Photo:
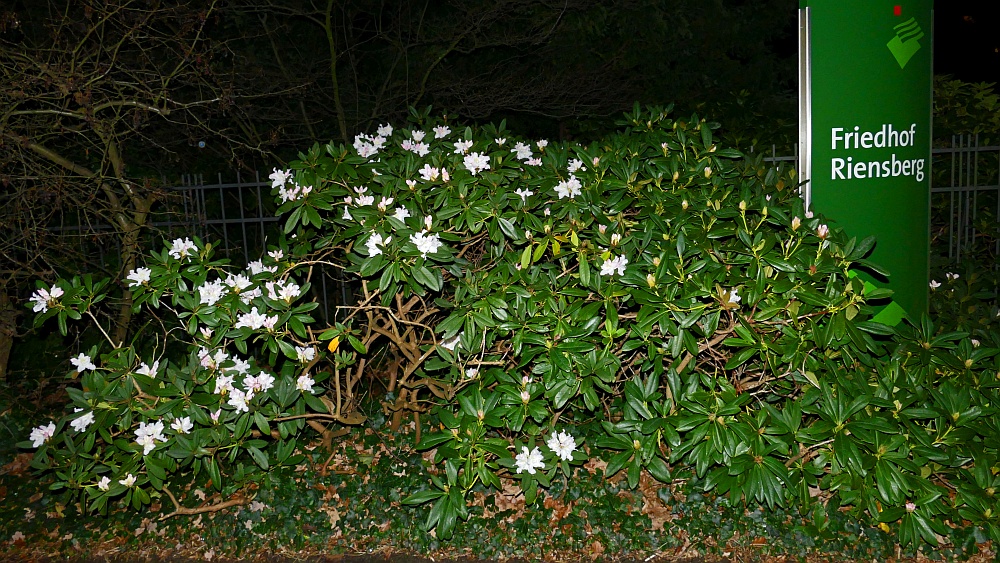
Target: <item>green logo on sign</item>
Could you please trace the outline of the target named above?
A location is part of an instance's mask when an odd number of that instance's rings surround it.
[[[886,45],[895,58],[900,67],[904,68],[911,58],[921,47],[918,40],[924,37],[924,33],[915,19],[911,17],[910,19],[894,27],[896,35]]]

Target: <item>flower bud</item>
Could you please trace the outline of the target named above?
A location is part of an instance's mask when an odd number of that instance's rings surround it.
[[[746,201],[742,200],[741,200],[739,204],[739,209],[744,212],[747,210],[747,205]]]
[[[652,288],[655,287],[656,283],[656,278],[654,274],[650,273],[646,275],[646,280],[648,287]]]
[[[610,241],[612,246],[616,246],[620,243],[621,237],[622,236],[618,233],[612,233]]]
[[[687,210],[689,206],[689,204],[687,200],[683,200],[681,204],[683,210]]]
[[[793,231],[797,230],[801,226],[801,222],[800,218],[796,216],[795,218],[794,216],[791,222],[791,226]]]
[[[679,171],[675,171],[672,177],[672,181],[677,181],[679,177]]]
[[[653,265],[657,267],[660,265],[661,261],[660,257],[654,257],[653,261]]]
[[[710,178],[712,173],[712,171],[711,167],[705,167],[704,170],[704,174],[705,178]]]

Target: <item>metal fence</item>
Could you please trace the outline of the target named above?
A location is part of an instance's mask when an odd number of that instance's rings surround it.
[[[235,182],[225,183],[220,173],[216,183],[207,184],[204,175],[183,175],[179,184],[169,188],[179,197],[166,212],[174,214],[174,221],[153,222],[160,236],[164,238],[179,227],[197,235],[205,241],[218,241],[218,252],[236,264],[244,265],[261,257],[271,245],[276,246],[283,235],[284,220],[276,215],[277,204],[271,193],[271,181],[262,181],[257,172],[252,180],[245,180],[238,174]],[[354,287],[349,280],[341,276],[341,271],[322,264],[312,269],[311,292],[320,304],[317,310],[320,318],[328,322],[336,321],[337,305],[354,303]]]
[[[992,246],[994,257],[1000,257],[1000,234],[996,231],[1000,222],[1000,146],[992,145],[982,146],[978,135],[952,136],[949,146],[939,146],[932,149],[930,230],[932,250],[952,262],[957,262],[975,248],[987,244]],[[770,152],[763,160],[770,163],[796,163],[797,155],[778,155],[776,148],[772,146]]]
[[[277,204],[271,193],[271,181],[261,181],[259,172],[249,179],[237,173],[235,181],[226,183],[220,173],[212,184],[201,174],[182,175],[175,184],[161,178],[161,197],[151,213],[143,248],[159,250],[176,238],[196,236],[215,245],[215,257],[228,259],[239,268],[261,258],[271,245],[276,247],[283,234],[283,219],[276,215]],[[119,266],[117,258],[121,253],[120,238],[110,225],[81,221],[79,215],[59,216],[59,224],[48,227],[50,231],[62,235],[75,246],[80,255],[100,267],[115,271]],[[334,322],[337,310],[336,305],[353,303],[353,286],[331,267],[318,266],[311,271],[312,294],[320,304],[317,313],[325,321]]]
[[[931,180],[931,223],[932,239],[942,250],[950,261],[959,262],[967,252],[987,244],[992,247],[994,257],[1000,255],[1000,240],[997,236],[996,227],[1000,218],[1000,146],[980,146],[978,136],[953,136],[950,147],[935,148]]]

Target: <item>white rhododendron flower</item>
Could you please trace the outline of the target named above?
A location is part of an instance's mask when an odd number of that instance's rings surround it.
[[[959,279],[960,275],[956,273],[949,272],[945,274],[948,281],[953,281]]]
[[[140,366],[136,371],[137,374],[145,375],[149,377],[155,378],[157,374],[159,367],[159,363],[157,359],[151,366],[142,361],[140,364]]]
[[[279,170],[275,167],[269,177],[272,182],[272,188],[277,188],[282,187],[291,180],[292,176],[291,170]]]
[[[481,171],[490,169],[490,156],[481,154],[482,153],[474,152],[464,157],[464,165],[469,170],[472,175],[476,175]]]
[[[522,200],[522,204],[526,202],[527,197],[534,195],[533,191],[527,189],[523,189],[519,188],[520,189],[515,190],[515,194],[519,196]]]
[[[370,159],[377,154],[380,149],[384,146],[385,140],[385,136],[379,135],[374,137],[366,134],[358,134],[355,138],[353,145],[355,149],[361,157]]]
[[[432,167],[428,164],[425,164],[421,170],[417,171],[425,182],[429,182],[437,180],[441,173],[441,169]]]
[[[829,234],[829,230],[827,224],[822,224],[817,227],[816,232],[818,237],[822,239],[826,239]]]
[[[178,238],[173,241],[171,248],[168,253],[171,256],[176,259],[186,258],[192,255],[193,252],[197,250],[196,245],[188,238],[182,239]]]
[[[130,282],[127,287],[136,287],[147,283],[150,281],[151,271],[149,268],[141,267],[137,269],[131,270],[127,276],[127,278]]]
[[[226,371],[238,373],[242,375],[246,375],[250,369],[250,365],[247,361],[237,358],[233,358],[234,366],[226,368]]]
[[[108,491],[110,488],[110,479],[106,476],[102,476],[100,480],[96,483],[99,490],[104,491]]]
[[[436,253],[443,244],[440,240],[438,234],[427,234],[427,230],[416,233],[410,235],[410,240],[417,248],[423,258],[426,258],[428,254]]]
[[[393,128],[391,124],[383,124],[377,128],[377,135],[381,137],[386,138],[390,137],[393,133]]]
[[[265,266],[261,260],[256,260],[248,264],[247,268],[250,272],[251,276],[255,276],[264,272],[276,273],[277,269],[277,266]]]
[[[281,197],[282,203],[289,201],[295,201],[303,198],[313,191],[313,186],[302,186],[296,183],[291,186],[293,187],[281,186],[279,189],[279,196]]]
[[[413,130],[411,133],[412,139],[418,142],[419,142],[423,140],[425,136],[425,132],[421,130]]]
[[[533,154],[530,146],[526,145],[521,142],[517,142],[514,147],[510,152],[515,153],[517,160],[526,160],[532,158]]]
[[[546,444],[559,458],[566,461],[571,460],[574,452],[576,451],[577,447],[574,437],[564,431],[551,434]]]
[[[258,312],[258,309],[255,305],[250,312],[239,315],[238,321],[234,326],[235,329],[246,327],[257,330],[264,326],[266,320],[266,316]]]
[[[275,378],[268,373],[263,371],[255,376],[248,376],[243,381],[243,385],[247,388],[248,392],[259,393],[265,392],[274,387]]]
[[[171,423],[171,428],[178,434],[185,434],[190,433],[193,428],[193,423],[189,417],[183,417],[177,418]]]
[[[543,139],[536,142],[536,146],[541,150],[543,150],[548,145],[548,141],[544,139]]]
[[[56,429],[54,422],[50,422],[50,423],[33,428],[28,438],[32,441],[32,447],[37,448],[54,436]]]
[[[379,255],[383,253],[382,248],[391,241],[392,237],[388,237],[384,239],[380,233],[375,233],[367,239],[366,248],[369,256],[372,257]]]
[[[237,413],[242,412],[249,412],[249,407],[247,403],[252,398],[252,394],[248,394],[237,388],[233,388],[230,392],[227,404],[233,407]]]
[[[289,280],[279,280],[276,282],[267,282],[265,285],[268,291],[268,297],[273,300],[282,300],[289,303],[298,297],[301,292],[301,287],[293,281]]]
[[[936,281],[937,280],[931,280],[929,284],[930,289],[935,290],[941,286],[942,285],[941,283]]]
[[[420,142],[415,143],[408,139],[401,142],[401,148],[407,150],[416,154],[419,156],[426,156],[429,152],[430,148],[426,143]]]
[[[531,398],[531,395],[529,391],[525,389],[523,389],[520,393],[520,397],[522,401],[522,403],[526,404],[530,402]]]
[[[627,258],[623,255],[617,257],[612,259],[610,258],[605,260],[600,271],[600,275],[624,275],[626,266],[629,262]]]
[[[570,175],[569,179],[558,183],[555,187],[556,194],[558,195],[559,199],[568,198],[573,199],[582,193],[582,185],[578,179],[574,175]]]
[[[140,422],[139,428],[135,432],[137,444],[143,447],[143,455],[148,455],[156,446],[158,442],[164,442],[168,440],[163,434],[164,426],[162,421],[158,421],[153,423]]]
[[[70,362],[75,367],[77,371],[81,372],[89,370],[96,370],[97,368],[90,357],[84,353],[80,353],[76,358],[70,358]]]
[[[435,139],[440,139],[445,137],[451,133],[451,129],[448,126],[440,125],[433,128],[433,129],[435,135]]]
[[[221,374],[217,376],[215,388],[215,394],[223,395],[230,392],[234,389],[233,382],[235,376]]]
[[[46,312],[49,306],[54,304],[57,299],[64,294],[64,290],[56,285],[49,290],[41,289],[36,290],[30,299],[34,304],[32,308],[34,312]]]
[[[200,296],[200,303],[209,306],[213,306],[225,295],[226,291],[225,286],[221,280],[216,280],[212,282],[203,284],[203,285],[197,288]]]
[[[90,411],[72,420],[69,425],[78,432],[84,432],[95,420],[93,412]],[[76,412],[81,412],[83,409],[75,409]]]
[[[469,379],[473,379],[479,376],[479,370],[475,368],[467,368],[465,371],[465,377]]]
[[[543,163],[542,162],[541,158],[530,158],[525,161],[526,166],[527,165],[534,166],[539,166]]]
[[[305,363],[309,362],[315,359],[316,351],[314,347],[310,346],[305,347],[295,346],[298,361]]]
[[[124,479],[119,480],[119,483],[127,487],[131,487],[134,486],[137,480],[135,476],[131,473],[128,473]]]
[[[404,207],[397,207],[392,215],[395,218],[401,221],[403,221],[411,216],[411,215],[408,209]]]
[[[234,293],[239,293],[252,285],[252,283],[247,276],[240,274],[234,275],[228,274],[224,282],[225,285],[232,289]]]
[[[527,447],[522,447],[522,452],[516,455],[515,460],[516,473],[526,472],[532,475],[536,474],[536,470],[544,468],[544,463],[542,454],[539,448],[535,447],[530,453]]]
[[[454,149],[454,154],[463,154],[467,153],[469,149],[473,146],[473,140],[462,140],[454,143],[455,151]]]
[[[460,333],[452,339],[448,341],[442,341],[440,345],[444,348],[450,351],[454,351],[459,343],[462,333]]]
[[[297,378],[296,383],[296,389],[302,392],[314,393],[313,386],[315,382],[309,375],[303,374]]]
[[[390,205],[394,202],[394,198],[388,197],[383,196],[378,204],[378,208],[381,212],[385,212],[389,205]]]
[[[573,174],[581,170],[586,170],[583,161],[579,159],[572,159],[568,164],[568,173]]]
[[[741,301],[742,298],[738,295],[738,288],[733,288],[730,293],[728,300],[728,304],[733,305],[738,305]]]

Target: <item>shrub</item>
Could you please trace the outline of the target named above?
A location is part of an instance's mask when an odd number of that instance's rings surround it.
[[[842,507],[873,524],[897,525],[902,542],[936,542],[951,520],[969,519],[999,539],[991,491],[997,448],[993,414],[997,381],[996,338],[974,348],[965,332],[938,333],[930,321],[897,330],[871,321],[870,301],[888,298],[888,291],[865,287],[856,270],[882,270],[865,259],[875,240],[857,240],[803,210],[792,170],[770,168],[714,144],[715,125],[697,118],[673,120],[665,110],[635,108],[619,133],[586,147],[519,140],[501,126],[463,129],[415,111],[408,131],[382,125],[376,135],[360,135],[353,146],[314,146],[290,167],[271,175],[288,236],[267,262],[275,271],[251,273],[243,290],[227,289],[226,264],[211,261],[211,248],[196,241],[186,257],[175,248],[155,255],[135,303],[161,311],[164,336],[188,341],[186,357],[167,362],[166,377],[142,377],[129,346],[106,352],[72,397],[76,408],[95,412],[95,431],[74,434],[63,429],[80,414],[66,415],[36,456],[36,467],[56,469],[58,487],[87,491],[91,509],[104,509],[113,497],[138,506],[165,487],[167,476],[208,472],[217,488],[226,479],[234,488],[275,463],[290,463],[304,420],[359,424],[354,388],[377,368],[387,390],[381,405],[397,427],[404,416],[431,417],[431,432],[419,437],[419,448],[435,451],[429,487],[408,497],[409,504],[431,503],[426,525],[446,539],[466,513],[466,496],[477,486],[500,488],[504,478],[518,479],[529,504],[555,477],[573,478],[573,467],[596,455],[634,488],[644,470],[660,481],[687,478],[738,503],[797,506],[822,526],[827,511]],[[293,304],[303,290],[293,283],[322,263],[341,267],[358,281],[358,299],[339,326],[313,328],[309,304]],[[65,296],[49,301],[47,316],[76,316],[103,293],[97,285],[62,282]],[[195,431],[148,438],[151,423],[191,416]],[[138,475],[138,485],[99,491],[97,475]],[[236,398],[254,388],[262,373],[274,374],[274,384],[242,405]],[[296,390],[306,373],[327,383],[321,395]],[[218,382],[235,369],[249,377],[220,395]],[[274,323],[247,320],[253,308]]]

